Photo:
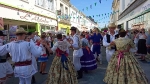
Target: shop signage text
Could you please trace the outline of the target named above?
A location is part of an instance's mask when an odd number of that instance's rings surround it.
[[[46,18],[39,17],[39,16],[28,13],[24,14],[26,15],[21,15],[20,18],[26,20],[30,21],[28,20],[32,21],[41,22],[48,23],[50,22],[46,20]]]
[[[147,5],[142,7],[142,11],[144,11],[150,8],[150,4]]]

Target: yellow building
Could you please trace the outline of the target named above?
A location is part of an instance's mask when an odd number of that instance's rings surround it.
[[[64,31],[62,32],[65,34],[70,33],[71,24],[70,23],[70,19],[60,19],[59,23],[58,24],[58,30]]]

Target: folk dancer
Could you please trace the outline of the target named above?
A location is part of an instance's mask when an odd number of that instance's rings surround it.
[[[7,57],[8,53],[7,54],[1,55],[0,58],[0,84],[5,84],[5,83],[8,77],[9,78],[13,76],[13,70],[11,64],[7,61]],[[4,38],[6,35],[5,36],[1,30],[0,33],[0,46],[4,45]]]
[[[78,82],[76,72],[72,63],[68,55],[70,54],[68,53],[69,49],[68,48],[72,45],[68,42],[63,40],[62,38],[62,34],[57,34],[57,38],[58,40],[51,49],[50,53],[51,52],[56,53],[56,55],[54,59],[53,60],[50,70],[48,74],[48,78],[47,79],[46,84],[78,84]]]
[[[82,78],[83,74],[81,67],[80,59],[82,55],[83,57],[83,52],[81,46],[81,42],[79,36],[76,34],[78,34],[77,29],[76,27],[71,27],[70,31],[71,29],[71,33],[73,36],[73,40],[72,38],[73,42],[72,46],[74,50],[73,53],[73,63],[77,72],[78,72],[78,79]]]
[[[2,56],[6,54],[6,53],[10,53],[12,58],[12,61],[16,62],[15,63],[14,73],[15,77],[19,77],[20,82],[18,83],[21,84],[31,84],[31,81],[32,77],[36,72],[36,71],[32,65],[32,55],[34,56],[38,56],[36,57],[40,56],[42,49],[39,47],[37,47],[31,43],[26,41],[24,41],[25,37],[27,33],[23,28],[18,28],[15,33],[17,37],[17,40],[12,42],[0,47],[0,53]]]
[[[30,32],[28,32],[26,39],[28,40],[25,40],[31,43],[36,46],[33,39],[34,39],[34,33]],[[36,56],[32,56],[32,64],[35,70],[38,72],[37,61],[36,60]],[[36,82],[35,77],[33,74],[32,79],[32,83],[35,83]]]
[[[97,67],[96,59],[95,58],[92,52],[91,52],[89,43],[84,34],[81,34],[80,36],[82,44],[83,56],[82,55],[80,62],[81,60],[82,70],[85,71],[87,74],[88,72],[88,70],[95,70]]]
[[[148,81],[148,80],[146,76],[143,71],[143,70],[135,57],[133,53],[129,52],[131,48],[135,48],[135,46],[132,40],[128,38],[124,37],[126,36],[126,31],[122,29],[121,29],[119,33],[119,38],[114,40],[114,41],[109,44],[111,45],[115,45],[117,49],[114,53],[109,63],[108,62],[108,67],[107,67],[105,76],[103,81],[107,84],[149,84]]]
[[[109,29],[109,33],[104,36],[103,41],[103,46],[107,47],[106,48],[106,56],[107,62],[109,62],[111,58],[111,57],[115,51],[116,47],[114,46],[110,46],[110,42],[114,41],[115,39],[119,37],[118,33],[115,33],[116,25],[114,23],[110,23],[108,27]]]
[[[42,36],[41,34],[41,40],[38,41],[36,45],[40,46],[42,48],[42,52],[40,57],[38,57],[38,62],[40,62],[40,73],[43,75],[48,74],[45,72],[46,64],[47,60],[48,62],[48,56],[50,55],[46,54],[50,52],[49,51],[50,47],[47,43],[45,39],[47,37],[43,34]],[[46,43],[46,46],[45,44],[43,45],[42,43]],[[47,53],[46,51],[47,48]]]
[[[94,28],[93,33],[93,34],[89,39],[91,40],[93,45],[92,50],[92,51],[94,55],[96,60],[101,64],[102,64],[102,58],[101,51],[101,47],[100,42],[101,42],[103,38],[99,32],[99,29],[98,28]]]

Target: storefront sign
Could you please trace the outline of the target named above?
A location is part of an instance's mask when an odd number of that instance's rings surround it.
[[[50,23],[45,19],[47,18],[42,18],[35,15],[29,14],[30,13],[26,13],[26,14],[22,16],[22,14],[20,17],[21,19],[34,21],[39,22]]]
[[[3,30],[4,28],[3,18],[1,16],[0,18],[0,30]]]

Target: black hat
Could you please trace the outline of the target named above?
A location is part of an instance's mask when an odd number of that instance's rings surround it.
[[[75,32],[77,28],[75,27],[71,27],[70,31],[71,30],[75,30]]]
[[[4,34],[3,34],[2,30],[1,32],[0,30],[0,36],[8,36]]]
[[[32,32],[28,32],[27,35],[32,35],[33,33]]]

